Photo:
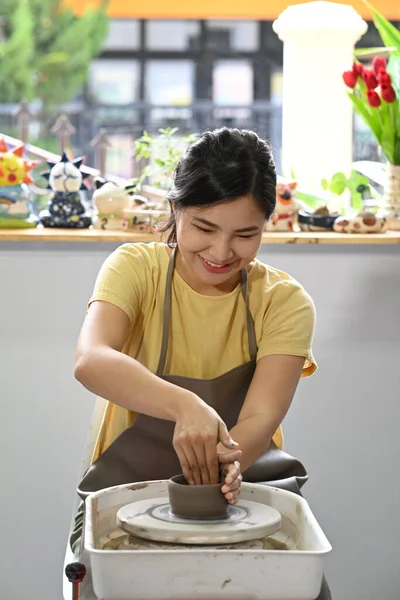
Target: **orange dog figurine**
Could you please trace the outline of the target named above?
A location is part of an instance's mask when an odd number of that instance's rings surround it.
[[[276,188],[276,207],[272,216],[266,225],[266,231],[293,231],[293,222],[294,218],[301,206],[295,196],[295,192],[297,185],[296,181],[285,182],[283,181],[278,181]]]

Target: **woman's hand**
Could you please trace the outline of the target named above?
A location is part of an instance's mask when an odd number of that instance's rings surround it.
[[[225,424],[214,409],[209,406],[197,396],[185,390],[185,394],[181,403],[180,413],[176,419],[173,441],[173,445],[178,457],[185,477],[189,484],[215,484],[219,482],[220,472],[220,464],[217,449],[218,442],[222,443],[226,448],[235,449],[238,445],[232,439]]]
[[[221,489],[222,492],[227,500],[231,504],[236,504],[239,498],[242,479],[240,467],[240,462],[242,455],[241,450],[234,450],[224,453],[219,453],[218,457],[219,457],[220,468],[224,478],[224,484]]]

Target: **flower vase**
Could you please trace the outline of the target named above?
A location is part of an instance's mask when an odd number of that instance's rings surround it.
[[[386,218],[386,225],[388,230],[400,230],[400,165],[395,165],[388,163],[386,169],[386,180],[384,188],[383,201],[383,207],[381,211],[379,211],[379,216]]]

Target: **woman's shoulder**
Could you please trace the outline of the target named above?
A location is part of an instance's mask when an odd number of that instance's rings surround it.
[[[157,242],[145,243],[137,242],[135,243],[125,243],[112,252],[107,259],[108,264],[138,271],[145,271],[164,270],[168,262],[168,251],[165,244]]]
[[[115,305],[124,310],[132,322],[146,298],[151,298],[154,291],[158,289],[159,283],[167,269],[168,263],[168,253],[165,245],[157,243],[131,243],[121,245],[109,255],[103,263],[97,276],[93,293],[88,305],[97,300],[101,300]]]
[[[272,303],[279,303],[283,306],[284,303],[302,304],[307,303],[313,306],[313,301],[309,293],[300,282],[287,272],[276,268],[256,260],[249,277],[251,295],[257,297],[260,303],[266,306]]]

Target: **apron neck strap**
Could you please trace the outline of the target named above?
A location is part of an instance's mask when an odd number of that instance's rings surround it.
[[[168,348],[171,308],[172,282],[176,253],[176,248],[173,248],[169,262],[166,279],[165,296],[163,314],[163,323],[161,349],[160,353],[159,362],[157,369],[157,374],[161,376],[164,372]],[[248,299],[248,278],[247,269],[242,269],[240,274],[241,282],[241,292],[245,303],[246,309],[247,329],[249,349],[250,359],[255,361],[257,354],[257,346],[256,337],[253,319],[249,308]]]

